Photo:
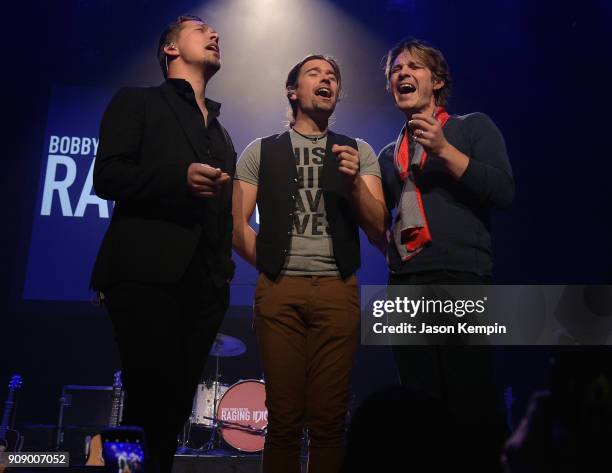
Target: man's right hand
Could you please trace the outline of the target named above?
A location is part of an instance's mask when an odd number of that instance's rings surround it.
[[[188,167],[187,178],[188,188],[193,195],[197,197],[208,198],[214,197],[225,183],[229,182],[231,178],[227,173],[223,172],[218,168],[214,168],[206,164],[200,163],[193,163]]]

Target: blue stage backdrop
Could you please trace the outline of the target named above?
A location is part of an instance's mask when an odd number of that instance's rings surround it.
[[[92,188],[94,157],[97,149],[100,118],[115,90],[85,87],[58,86],[53,88],[50,98],[44,144],[40,161],[40,177],[32,228],[23,297],[29,300],[91,300],[92,294],[88,288],[89,276],[96,253],[112,213],[112,203],[98,198]]]

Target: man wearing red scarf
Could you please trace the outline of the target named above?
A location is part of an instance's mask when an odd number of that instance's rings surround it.
[[[406,121],[397,139],[380,152],[379,159],[387,208],[393,213],[386,243],[386,255],[389,271],[389,285],[442,284],[491,284],[492,258],[489,219],[491,209],[508,207],[513,200],[514,183],[503,137],[490,118],[483,114],[449,115],[445,108],[449,96],[451,82],[448,66],[441,52],[421,41],[406,39],[388,52],[385,71],[389,90],[398,109],[404,113]],[[456,421],[463,438],[470,440],[460,447],[474,469],[480,464],[489,471],[497,471],[499,452],[504,437],[503,410],[494,381],[493,353],[485,347],[424,346],[420,347],[394,346],[393,350],[402,383],[416,387],[443,401]]]

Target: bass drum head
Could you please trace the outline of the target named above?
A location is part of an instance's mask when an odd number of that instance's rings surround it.
[[[268,422],[267,417],[268,413],[265,404],[265,384],[259,380],[243,380],[231,386],[224,395],[219,403],[217,411],[217,418],[220,423],[220,429],[223,440],[231,446],[241,451],[248,452],[258,452],[263,450],[265,439],[265,431]]]

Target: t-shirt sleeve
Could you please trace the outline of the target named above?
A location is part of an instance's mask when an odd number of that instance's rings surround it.
[[[236,168],[235,179],[247,182],[253,185],[258,186],[259,170],[261,151],[261,139],[259,138],[250,143],[243,151],[237,163]]]
[[[370,145],[366,142],[360,139],[355,140],[357,142],[360,164],[359,175],[373,175],[381,178],[381,174],[379,165],[377,157],[374,151]]]

